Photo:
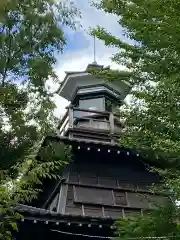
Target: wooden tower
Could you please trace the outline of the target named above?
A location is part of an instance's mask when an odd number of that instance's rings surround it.
[[[154,203],[160,203],[167,198],[161,195],[152,195],[149,189],[150,185],[159,181],[159,176],[150,170],[150,168],[136,152],[119,146],[118,141],[123,131],[119,120],[119,116],[113,113],[113,108],[123,103],[124,99],[130,90],[129,84],[124,81],[116,81],[109,84],[102,79],[97,79],[86,71],[81,72],[67,72],[59,90],[59,94],[70,102],[69,106],[66,113],[62,119],[57,132],[56,140],[72,146],[73,160],[64,171],[61,181],[54,182],[48,190],[48,194],[44,193],[44,201],[40,201],[35,205],[31,206],[25,205],[19,205],[18,210],[25,216],[20,225],[20,231],[17,237],[18,240],[25,239],[60,239],[60,237],[72,239],[84,239],[95,238],[105,239],[113,236],[112,224],[116,218],[126,218],[133,214],[143,215],[154,207]],[[96,64],[87,66],[89,67],[104,68]]]

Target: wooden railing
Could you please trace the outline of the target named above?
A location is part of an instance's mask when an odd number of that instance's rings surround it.
[[[110,133],[111,134],[113,134],[117,132],[117,126],[115,123],[115,119],[117,119],[119,115],[114,114],[111,112],[106,112],[94,110],[77,108],[78,107],[68,107],[66,112],[59,125],[60,135],[65,135],[65,134],[68,129],[77,128],[92,129],[102,131],[106,131]]]

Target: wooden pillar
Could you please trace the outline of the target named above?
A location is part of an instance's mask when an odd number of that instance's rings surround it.
[[[113,134],[114,134],[114,116],[112,112],[111,112],[109,116],[110,126],[110,133]]]
[[[69,128],[73,128],[73,119],[74,121],[73,117],[74,118],[73,114],[74,116],[73,112],[74,110],[71,106],[69,109]]]
[[[113,144],[115,143],[114,138],[114,115],[111,111],[109,117],[110,127],[111,141],[112,145]]]

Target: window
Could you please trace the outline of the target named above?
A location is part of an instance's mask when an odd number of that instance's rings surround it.
[[[95,108],[97,109],[95,110],[103,111],[105,110],[104,103],[104,98],[93,98],[91,99],[87,99],[79,100],[79,108],[90,109],[91,107],[92,111],[94,109],[95,111],[94,107]]]
[[[126,206],[127,204],[126,196],[125,192],[115,191],[114,192],[114,200],[116,205],[120,205],[123,206],[121,205]]]
[[[87,99],[79,100],[79,108],[81,109],[85,109],[93,111],[105,111],[104,100],[104,98],[94,98],[90,99]],[[80,110],[75,110],[74,113],[74,118],[76,119],[81,118],[79,119],[84,118],[91,118],[96,117],[101,115],[96,113],[90,112],[83,112]]]
[[[118,218],[122,217],[122,209],[120,208],[117,209],[113,208],[108,208],[106,206],[104,210],[105,216],[106,217]]]
[[[116,205],[121,206],[126,206],[127,204],[126,196],[125,192],[119,191],[115,191],[108,189],[95,188],[79,187],[75,187],[75,202],[79,203],[90,204],[94,204],[114,206]]]
[[[103,214],[102,207],[99,206],[99,207],[85,205],[84,208],[85,215],[90,216],[96,216],[94,217],[98,216],[101,216],[102,218]]]
[[[75,190],[75,200],[76,202],[87,203],[95,204],[106,205],[114,205],[113,195],[111,190],[101,189],[90,188],[80,187],[76,187]]]
[[[71,207],[67,206],[66,205],[65,213],[71,214],[74,215],[82,215],[83,214],[82,211],[82,206],[80,205],[75,205]]]

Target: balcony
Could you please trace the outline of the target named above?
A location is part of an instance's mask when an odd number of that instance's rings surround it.
[[[64,136],[74,138],[81,138],[94,140],[99,141],[103,141],[108,142],[115,143],[122,130],[122,125],[120,124],[119,117],[117,114],[113,114],[112,112],[106,112],[94,110],[86,109],[82,109],[75,107],[68,107],[66,112],[59,125],[59,127],[58,131],[60,135],[60,136]]]

